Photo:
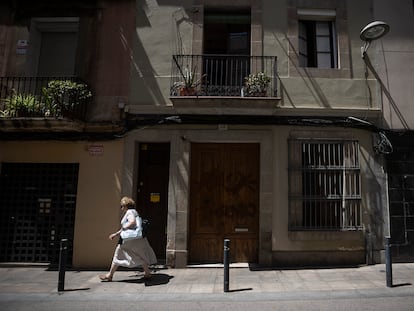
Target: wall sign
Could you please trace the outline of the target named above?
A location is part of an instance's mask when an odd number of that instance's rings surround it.
[[[102,156],[104,152],[104,146],[102,145],[89,145],[88,148],[89,155],[94,156]]]
[[[150,196],[150,202],[153,203],[159,203],[160,201],[160,193],[151,193]]]

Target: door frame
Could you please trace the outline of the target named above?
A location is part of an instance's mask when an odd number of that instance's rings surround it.
[[[158,260],[164,261],[166,257],[166,245],[167,241],[166,234],[166,226],[168,211],[168,186],[169,170],[169,160],[171,147],[169,143],[153,142],[147,142],[138,144],[137,157],[138,167],[136,177],[137,178],[136,197],[137,209],[141,216],[148,219],[150,223],[150,229],[147,237],[157,256]],[[153,155],[141,158],[145,152],[153,152]],[[158,153],[158,161],[155,162],[151,161],[151,156],[155,158]],[[154,178],[151,169],[157,171],[157,175]],[[154,212],[155,209],[160,209],[156,212]]]

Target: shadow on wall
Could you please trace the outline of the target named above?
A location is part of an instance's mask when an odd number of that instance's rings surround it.
[[[132,47],[126,47],[131,51],[132,69],[131,81],[133,82],[131,89],[131,98],[135,99],[139,98],[141,103],[159,106],[164,106],[168,104],[160,86],[160,81],[156,78],[158,74],[151,64],[150,58],[145,49],[143,43],[140,39],[137,33],[136,33]],[[152,27],[148,17],[156,13],[160,6],[179,6],[183,4],[177,0],[164,0],[154,1],[138,0],[136,6],[136,27],[141,28],[148,28]],[[175,40],[167,43],[175,44],[175,50],[183,52],[183,42],[179,29],[181,24],[188,23],[192,23],[188,17],[189,13],[180,9],[172,13],[173,25],[170,26],[175,28]],[[162,47],[166,48],[166,44]],[[168,44],[169,49],[171,44]]]
[[[299,77],[303,80],[304,84],[316,102],[320,103],[320,105],[326,108],[330,108],[331,106],[327,98],[318,83],[307,68],[303,68],[299,67],[296,60],[300,57],[296,50],[286,34],[284,34],[284,38],[289,45],[290,50],[294,53],[295,57],[293,58],[289,53],[287,49],[275,33],[272,33],[275,39],[283,51],[289,62],[289,66],[294,66],[295,70],[298,74],[298,78]],[[291,98],[287,89],[280,79],[280,95],[282,99],[282,105],[284,105],[284,101],[285,95],[293,107],[295,107],[295,104],[292,98]]]
[[[135,36],[133,39],[133,47],[126,47],[131,50],[132,73],[131,74],[131,98],[139,98],[148,101],[146,104],[161,106],[165,106],[167,103],[162,93],[158,82],[156,78],[157,74],[151,64],[149,56],[146,52],[142,42],[138,36],[138,35],[135,31]],[[145,9],[147,5],[143,0],[138,0],[136,8],[137,11],[136,22],[137,27],[151,27],[151,25],[146,14]]]
[[[371,240],[366,242],[372,244],[373,251],[383,249],[384,247],[384,241],[383,239],[385,230],[387,230],[387,224],[384,223],[384,209],[386,208],[384,195],[385,179],[383,183],[384,187],[379,183],[378,178],[385,178],[381,172],[375,170],[371,165],[367,165],[366,168],[372,171],[368,174],[360,174],[367,176],[377,176],[377,179],[369,178],[366,182],[369,186],[369,191],[365,193],[367,197],[365,201],[366,205],[363,209],[363,220],[366,227],[366,233],[370,233],[369,237]],[[360,153],[365,163],[373,163],[373,161],[367,158],[364,153]],[[381,169],[380,164],[375,162],[377,166]]]
[[[409,126],[402,113],[399,109],[396,103],[388,89],[388,88],[384,83],[381,78],[372,64],[370,59],[366,53],[363,58],[366,65],[368,69],[372,72],[376,79],[379,83],[381,87],[381,90],[388,100],[390,107],[396,114],[398,118],[403,126],[405,130],[410,130]],[[365,76],[366,81],[368,78],[368,71],[366,71]],[[370,94],[372,92],[369,88]],[[368,89],[369,87],[367,83],[367,85]],[[384,65],[387,67],[387,64]],[[384,59],[385,61],[385,56]]]

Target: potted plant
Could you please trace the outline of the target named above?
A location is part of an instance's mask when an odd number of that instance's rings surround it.
[[[53,80],[48,83],[47,87],[43,88],[43,99],[45,106],[46,111],[52,116],[69,116],[73,114],[78,106],[86,102],[84,101],[92,96],[92,95],[86,84],[73,81],[69,80]]]
[[[173,88],[178,95],[183,96],[193,96],[197,95],[197,88],[201,83],[202,79],[206,76],[205,74],[201,76],[201,77],[197,79],[196,67],[194,67],[191,71],[187,66],[184,70],[184,71],[179,68],[180,73],[182,77],[182,80],[174,83]]]
[[[42,109],[41,104],[37,97],[31,94],[12,94],[4,100],[5,108],[2,112],[2,116],[9,117],[25,117],[34,116],[38,115],[42,113]]]
[[[260,73],[253,74],[253,73],[249,75],[249,76],[245,78],[245,86],[243,90],[245,96],[262,97],[266,96],[269,85],[271,81],[271,78],[264,73],[262,72],[258,72]]]

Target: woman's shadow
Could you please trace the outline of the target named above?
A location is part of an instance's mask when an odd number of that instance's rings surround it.
[[[145,284],[145,286],[152,286],[163,285],[168,284],[171,279],[175,277],[167,274],[161,273],[154,273],[150,278],[146,278],[142,276],[138,276],[138,278],[134,278],[138,275],[134,275],[130,277],[135,277],[132,279],[128,279],[116,281],[119,282],[132,283],[141,284]]]

